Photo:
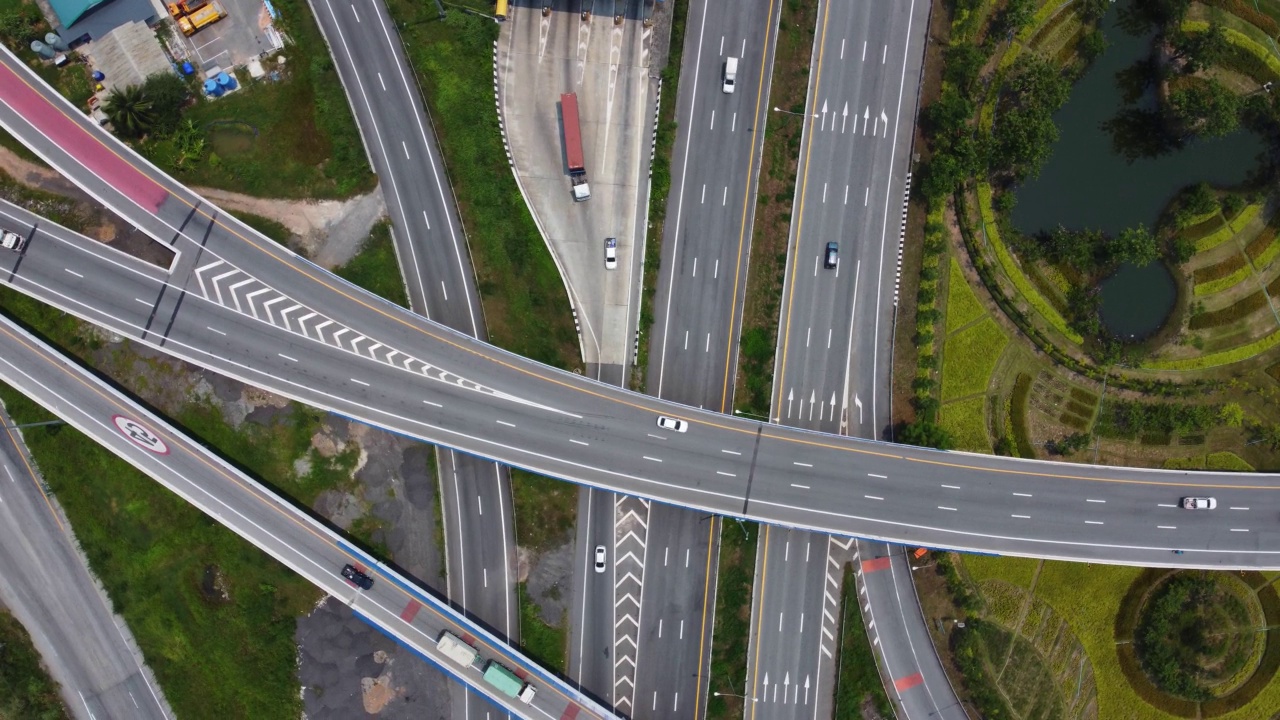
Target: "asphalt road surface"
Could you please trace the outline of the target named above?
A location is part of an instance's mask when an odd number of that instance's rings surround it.
[[[59,684],[64,704],[75,718],[112,718],[167,719],[173,716],[157,683],[145,666],[123,619],[112,613],[109,600],[91,575],[85,559],[75,547],[71,530],[59,508],[55,510],[8,414],[0,410],[0,422],[6,429],[0,436],[0,523],[7,529],[0,536],[0,575],[7,579],[0,586],[0,602],[25,626],[51,677]]]
[[[1275,475],[1148,470],[1030,461],[884,444],[731,418],[631,393],[519,358],[416,316],[332,276],[204,203],[102,131],[39,81],[13,55],[4,52],[0,76],[0,123],[101,202],[180,252],[171,270],[158,270],[43,222],[24,252],[6,257],[4,283],[92,322],[197,364],[312,405],[543,474],[713,512],[819,531],[935,547],[1151,566],[1280,568],[1280,531],[1268,507],[1280,483]],[[1180,496],[1216,496],[1217,511],[1179,510]],[[664,432],[653,423],[660,413],[676,414],[690,422],[686,433]],[[25,231],[37,220],[10,209],[6,221]],[[25,117],[39,117],[38,130]]]
[[[756,189],[780,2],[749,0],[728,11],[706,0],[694,0],[688,8],[676,115],[679,131],[675,145],[650,352],[646,387],[658,397],[719,412],[731,412]],[[720,521],[704,512],[654,504],[649,516],[642,612],[639,619],[639,662],[633,718],[701,718],[706,711],[718,557]],[[723,72],[728,57],[739,58],[735,93],[723,93]]]
[[[412,310],[460,332],[485,340],[483,318],[465,237],[430,123],[395,26],[383,3],[316,5],[316,16],[330,49],[357,121],[370,162],[378,176],[387,204],[402,274]],[[440,448],[435,462],[441,490],[449,597],[472,618],[487,624],[499,637],[510,638],[517,628],[513,564],[515,559],[509,472],[502,465]],[[460,694],[456,699],[457,717],[471,717],[471,694]]]
[[[893,417],[889,406],[894,312],[896,303],[896,262],[905,220],[908,170],[929,4],[926,2],[876,6],[820,3],[793,215],[777,357],[773,418],[788,425],[873,439],[885,435]],[[815,706],[769,704],[768,688],[754,688],[763,697],[753,706],[753,716],[775,718],[820,717],[829,708],[834,685],[831,665],[835,629],[826,627],[825,616],[817,614],[839,594],[842,566],[849,559],[837,542],[818,535],[786,536],[787,543],[819,545],[841,554],[816,563],[787,556],[781,534],[762,534],[757,558],[756,616],[762,619],[785,608],[824,618],[775,637],[758,622],[752,629],[751,666],[757,682],[769,675],[785,683],[787,675],[816,660]],[[903,718],[964,715],[935,652],[912,587],[910,568],[904,548],[860,540],[856,564],[869,636],[881,657],[886,688]],[[809,567],[809,573],[798,580],[793,565]],[[835,263],[826,256],[829,243],[836,243]]]
[[[530,720],[616,717],[542,670],[482,628],[466,621],[446,604],[406,578],[345,542],[336,532],[254,482],[227,463],[9,321],[0,316],[0,377],[81,431],[331,595],[342,600],[369,623],[387,633],[452,676],[469,684],[500,708]],[[436,650],[436,640],[447,629],[476,648],[485,661],[497,661],[518,672],[538,691],[530,705],[500,694],[482,681],[478,669],[461,667]],[[371,588],[364,591],[340,575],[345,564],[354,564],[375,580]],[[138,717],[134,711],[112,717]],[[129,693],[125,686],[116,701]]]

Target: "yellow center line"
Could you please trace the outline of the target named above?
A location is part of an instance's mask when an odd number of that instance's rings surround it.
[[[748,655],[754,658],[755,665],[752,682],[750,688],[745,688],[743,702],[748,702],[758,685],[760,660],[759,653],[762,631],[762,622],[764,614],[764,603],[765,597],[763,590],[767,573],[767,564],[768,558],[770,526],[766,525],[762,543],[758,541],[763,550],[763,557],[761,561],[760,588],[755,594],[760,599],[756,621],[757,625],[755,635],[755,650]],[[755,720],[756,709],[759,703],[751,702],[751,719]]]
[[[784,388],[792,310],[796,276],[799,260],[801,236],[813,138],[813,116],[806,112],[804,121],[810,125],[806,140],[804,170],[804,175],[801,179],[800,201],[796,219],[791,266],[792,271],[788,289],[786,313],[782,336],[782,356],[779,371],[777,375],[774,407],[776,412],[780,414],[782,399],[781,394]],[[818,49],[817,71],[814,77],[814,86],[812,97],[815,101],[818,96],[821,78],[830,4],[829,0],[824,6],[821,22],[822,31]]]
[[[706,629],[709,601],[709,585],[712,572],[712,551],[715,547],[714,542],[716,525],[721,522],[720,518],[714,516],[709,524],[708,548],[704,580],[704,599],[702,607],[699,648],[696,676],[694,720],[698,719],[699,715],[701,694],[701,679],[703,668],[705,649]]]
[[[736,368],[729,368],[732,351],[738,341],[737,335],[734,331],[737,314],[737,295],[742,269],[742,258],[744,249],[748,210],[751,205],[751,178],[754,167],[754,151],[758,144],[753,137],[750,147],[747,169],[747,182],[744,189],[733,289],[730,308],[729,329],[726,345],[725,363],[720,413],[728,412],[731,390],[729,379],[736,376]],[[762,139],[767,122],[767,106],[764,116],[761,115],[761,102],[764,96],[764,87],[767,53],[762,53],[755,111],[755,126],[759,129]],[[768,14],[766,18],[766,35],[763,47],[768,49],[773,26],[773,15],[774,1],[770,0]],[[745,313],[745,297],[743,309]]]

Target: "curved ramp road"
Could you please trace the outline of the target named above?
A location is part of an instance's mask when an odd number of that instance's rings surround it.
[[[725,417],[635,394],[516,357],[382,301],[299,258],[204,202],[83,117],[6,51],[0,68],[0,123],[97,199],[179,252],[169,272],[138,268],[107,248],[56,228],[36,233],[22,255],[5,254],[2,281],[45,302],[202,366],[311,404],[433,442],[551,476],[719,513],[807,529],[920,545],[1051,558],[1158,566],[1280,568],[1280,527],[1271,509],[1280,480],[1276,475],[1177,472],[1035,462],[890,445]],[[1176,508],[1181,495],[1216,495],[1218,510],[1193,512]],[[658,414],[680,415],[691,423],[687,433],[661,432],[653,422]]]
[[[615,717],[539,667],[396,572],[344,542],[339,535],[263,487],[9,321],[0,316],[0,377],[133,465],[331,595],[343,600],[362,618],[513,715],[534,720]],[[437,651],[435,641],[445,629],[468,640],[486,660],[497,660],[535,684],[538,693],[530,706],[498,694],[482,681],[479,670],[461,667]],[[375,580],[374,587],[364,592],[339,574],[346,563],[357,565]]]

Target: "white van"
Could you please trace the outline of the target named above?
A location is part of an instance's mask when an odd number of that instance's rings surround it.
[[[738,65],[738,58],[734,57],[728,57],[725,62],[722,89],[724,93],[733,93],[736,80],[736,76]]]

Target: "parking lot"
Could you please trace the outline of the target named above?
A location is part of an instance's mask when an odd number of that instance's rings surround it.
[[[265,3],[260,0],[214,0],[221,4],[227,14],[225,18],[198,31],[190,37],[184,37],[175,29],[175,51],[185,50],[187,59],[199,70],[204,72],[216,67],[224,70],[242,65],[264,53],[271,52],[282,47],[281,39],[273,26],[271,16]]]

